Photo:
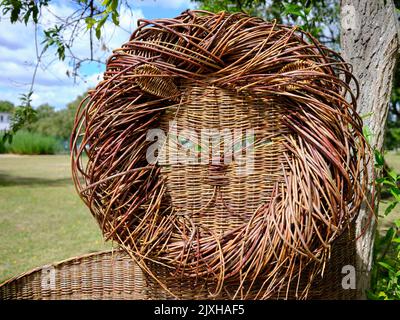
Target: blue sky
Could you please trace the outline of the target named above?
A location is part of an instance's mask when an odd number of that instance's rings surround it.
[[[25,25],[21,23],[11,24],[8,17],[1,17],[0,24],[0,100],[8,100],[18,104],[20,95],[28,91],[36,61],[35,30],[33,24]],[[101,78],[105,67],[96,63],[84,63],[80,69],[80,77],[75,81],[66,74],[71,72],[72,68],[69,64],[69,60],[59,61],[54,50],[48,50],[44,56],[38,70],[34,88],[32,103],[35,107],[46,102],[58,108],[63,108],[68,103],[84,92],[90,87],[94,87]],[[131,9],[121,8],[120,27],[116,27],[108,22],[103,29],[104,38],[95,46],[95,58],[104,61],[110,54],[112,50],[127,41],[131,32],[136,28],[139,17],[149,19],[176,16],[188,8],[194,8],[194,4],[187,0],[135,0],[130,3]],[[66,15],[73,12],[73,6],[72,1],[52,1],[50,6],[43,11],[43,18],[39,27],[37,43],[41,43],[43,39],[40,35],[41,28],[49,28],[58,23],[57,17]],[[82,58],[89,57],[89,48],[88,33],[83,33],[75,43],[73,50],[75,55]],[[66,39],[70,31],[66,29],[65,35]]]

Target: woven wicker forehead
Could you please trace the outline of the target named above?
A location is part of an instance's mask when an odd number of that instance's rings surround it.
[[[204,284],[214,297],[222,293],[233,298],[257,297],[266,299],[287,288],[294,282],[301,291],[295,290],[297,297],[305,297],[315,276],[321,274],[330,254],[331,245],[347,228],[358,212],[368,180],[366,167],[368,148],[362,133],[362,122],[356,111],[356,97],[350,89],[353,78],[349,67],[338,54],[323,46],[309,35],[297,29],[241,14],[212,13],[200,11],[186,11],[174,19],[142,20],[128,42],[114,52],[108,61],[104,78],[82,103],[77,113],[71,140],[73,178],[78,192],[97,220],[106,238],[115,240],[138,262],[145,272],[173,296],[181,289],[165,285],[168,277]],[[147,139],[150,129],[161,128],[171,137],[169,122],[175,120],[178,133],[187,129],[211,128],[219,130],[254,129],[254,164],[252,174],[240,175],[240,161],[236,159],[227,165],[180,163],[149,163],[147,155],[153,142]],[[222,158],[226,156],[221,144]]]

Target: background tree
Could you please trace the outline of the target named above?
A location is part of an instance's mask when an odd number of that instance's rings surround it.
[[[316,37],[323,43],[335,48],[339,42],[339,1],[335,0],[274,0],[270,1],[260,0],[201,0],[193,0],[198,3],[201,9],[207,10],[215,12],[221,11],[236,12],[245,12],[249,14],[261,17],[267,20],[275,20],[279,23],[295,24],[300,26],[304,29],[308,31]]]
[[[74,118],[77,108],[84,97],[84,95],[77,97],[74,101],[70,102],[65,108],[58,110],[48,104],[43,104],[36,108],[37,121],[27,124],[24,127],[26,130],[46,136],[50,136],[58,138],[62,140],[69,140],[69,138],[73,128]]]
[[[341,38],[342,54],[345,60],[353,64],[353,72],[359,81],[360,87],[360,95],[358,99],[358,113],[368,115],[364,122],[371,132],[370,141],[371,147],[376,150],[382,151],[384,138],[385,126],[389,108],[393,78],[400,47],[400,40],[399,25],[393,0],[341,0],[341,16],[342,20],[341,31]],[[361,211],[357,221],[357,233],[364,235],[357,241],[358,287],[360,296],[364,295],[366,290],[369,286],[369,275],[372,265],[372,250],[374,238],[375,219],[371,220],[367,208]]]
[[[15,107],[13,103],[11,102],[2,100],[1,102],[0,100],[0,112],[5,112],[12,113],[14,111]]]
[[[389,105],[389,109],[384,144],[386,150],[400,149],[400,64],[397,64],[393,83],[393,89],[391,97],[391,102]],[[397,1],[398,9],[400,6],[400,1]]]

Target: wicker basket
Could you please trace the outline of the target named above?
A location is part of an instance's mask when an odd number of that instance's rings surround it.
[[[29,299],[40,300],[79,299],[142,299],[146,297],[144,279],[141,270],[132,260],[129,256],[120,251],[107,251],[105,252],[95,253],[73,258],[57,263],[47,265],[35,269],[7,281],[0,286],[0,299]]]
[[[147,276],[128,254],[121,250],[116,250],[90,254],[72,258],[64,261],[39,267],[11,279],[0,285],[0,300],[17,299],[50,300],[82,300],[86,299],[105,300],[115,299],[126,300],[173,299],[170,295],[157,285],[158,284]],[[343,237],[336,242],[331,261],[327,267],[324,278],[315,282],[310,290],[310,299],[356,299],[356,290],[343,289],[341,285],[342,277],[342,267],[346,265],[354,265],[354,255],[349,255],[354,249],[354,242],[349,240],[350,235]],[[180,299],[201,299],[208,296],[199,296],[197,288],[190,291],[185,284],[181,284],[186,289],[181,291]],[[294,298],[293,293],[289,297]],[[279,296],[275,298],[285,298]]]

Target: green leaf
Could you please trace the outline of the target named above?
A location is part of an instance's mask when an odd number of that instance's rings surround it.
[[[61,43],[57,43],[58,48],[57,51],[59,58],[59,59],[63,61],[65,58],[65,48],[63,44]]]
[[[112,0],[103,0],[102,3],[103,6],[108,7],[109,5]]]
[[[287,3],[289,4],[284,4],[284,14],[291,14],[296,16],[300,16],[301,12],[301,8],[302,9],[300,5],[292,3]]]
[[[100,39],[101,35],[101,29],[107,20],[108,16],[106,14],[103,18],[98,21],[95,32],[97,39]]]
[[[398,177],[396,172],[392,170],[393,171],[391,171],[388,173],[390,177],[391,177],[393,181],[397,181]]]
[[[375,158],[375,162],[376,166],[383,167],[384,165],[384,158],[382,154],[382,153],[377,150],[374,151]],[[369,129],[367,129],[368,131],[369,132],[370,132]],[[365,127],[363,128],[368,128],[369,127]]]
[[[88,29],[92,28],[95,25],[96,21],[93,17],[88,17],[85,19],[85,23],[86,23]]]
[[[361,115],[361,118],[364,120],[370,117],[375,113],[372,112],[371,112]]]
[[[101,28],[98,28],[98,26],[95,30],[95,34],[97,39],[100,39],[101,35]]]
[[[390,271],[395,272],[396,272],[393,267],[386,263],[381,261],[379,261],[378,264],[384,268]]]
[[[111,10],[115,12],[116,12],[116,9],[117,11],[119,1],[117,0],[112,0],[111,5]]]
[[[385,236],[381,238],[379,245],[382,246],[387,246],[392,240],[395,234],[395,232],[394,228],[389,228],[386,232]]]
[[[14,23],[18,21],[19,13],[20,15],[21,7],[19,6],[15,6],[11,11],[10,19],[12,23]]]
[[[387,216],[390,214],[397,205],[398,203],[396,200],[395,202],[391,202],[385,210],[384,215]]]
[[[108,16],[106,14],[103,18],[102,16],[102,20],[101,18],[98,23],[98,27],[101,27],[99,28],[103,27],[103,26],[107,20]]]
[[[387,294],[384,292],[382,291],[378,293],[378,296],[381,301],[382,299],[385,300],[388,298]]]
[[[375,180],[377,184],[381,184],[385,182],[386,180],[386,178],[382,177],[378,178],[375,179]]]
[[[26,26],[29,21],[30,14],[30,10],[29,10],[24,14],[23,19],[24,22]]]
[[[112,15],[112,19],[113,23],[117,26],[119,25],[119,16],[117,12],[113,12]]]
[[[386,178],[383,179],[385,180],[381,183],[387,186],[389,186],[393,188],[397,188],[397,184],[394,183]]]
[[[32,9],[32,17],[34,22],[37,23],[38,23],[38,19],[39,9],[37,6],[34,6]]]
[[[372,133],[368,126],[364,126],[363,129],[363,134],[368,143],[370,143],[370,138],[371,138],[373,134]]]
[[[296,17],[302,17],[300,18],[306,19],[306,17],[303,10],[303,7],[297,4],[291,3],[289,3],[284,5],[284,10],[283,14],[289,15],[288,14],[292,15]]]
[[[397,202],[400,202],[400,189],[396,187],[394,187],[390,188],[390,192],[393,196]]]
[[[373,292],[368,290],[367,293],[367,295],[368,299],[373,300],[381,300],[379,296]]]

